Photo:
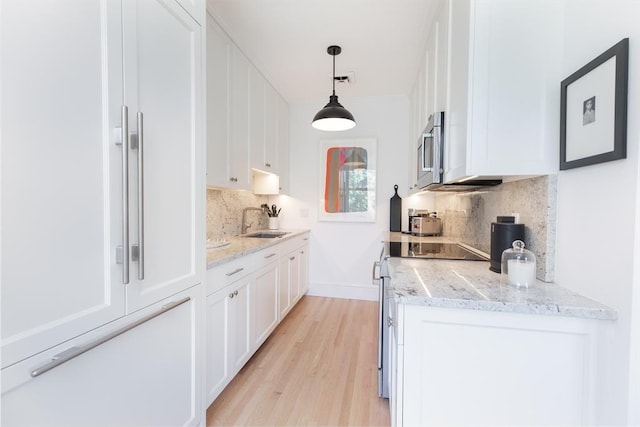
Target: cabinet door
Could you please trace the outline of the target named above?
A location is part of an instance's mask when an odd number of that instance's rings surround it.
[[[265,170],[265,88],[266,82],[260,73],[251,65],[249,71],[249,139],[250,161],[250,167],[261,170]]]
[[[449,11],[448,2],[442,1],[436,16],[435,28],[437,29],[435,44],[435,65],[434,105],[433,112],[445,111],[447,104],[447,78],[449,49],[448,30],[448,21]]]
[[[289,254],[289,271],[290,289],[290,293],[291,303],[293,304],[299,299],[300,295],[300,255],[298,250],[297,250]]]
[[[560,68],[563,56],[561,39],[563,32],[563,2],[549,0],[530,2],[513,2],[501,0],[489,0],[472,3],[474,20],[471,37],[470,95],[471,99],[467,175],[529,175],[557,173],[558,164],[557,133],[559,126],[557,82],[563,78]]]
[[[289,132],[290,116],[289,107],[286,101],[278,95],[277,100],[277,164],[279,179],[281,193],[288,194],[290,190],[289,183],[290,170],[289,155],[290,141]]]
[[[231,82],[230,93],[230,141],[229,162],[231,174],[230,179],[231,188],[250,189],[249,144],[249,75],[250,63],[234,45],[231,52],[231,61],[230,78]]]
[[[200,317],[201,304],[197,287],[149,307],[133,315],[92,331],[76,339],[20,362],[2,371],[2,425],[46,426],[175,426],[198,425],[201,420],[201,398],[202,390],[200,376],[200,322],[194,320]],[[87,345],[156,313],[159,314],[64,363],[34,378],[29,375],[36,368],[50,361],[53,356],[76,346]],[[162,306],[183,301],[187,297],[191,299],[165,312]]]
[[[279,319],[282,320],[288,312],[291,307],[289,264],[290,263],[288,254],[285,254],[280,260],[279,264],[278,285],[279,286],[278,293],[278,301]]]
[[[119,126],[122,101],[122,70],[121,11],[117,3],[94,0],[55,2],[8,0],[2,2],[1,25],[1,137],[2,142],[1,171],[1,271],[2,293],[1,303],[2,367],[7,366],[122,316],[124,312],[124,291],[122,267],[115,264],[115,247],[122,244],[122,188],[121,149],[114,144],[114,129]]]
[[[450,38],[450,66],[448,70],[448,83],[449,89],[448,104],[446,109],[445,126],[446,143],[444,157],[445,182],[465,176],[466,172],[467,147],[468,87],[469,55],[464,53],[469,51],[470,14],[470,2],[467,0],[449,1],[450,15],[448,26]]]
[[[278,163],[278,146],[277,142],[278,116],[278,100],[279,96],[275,90],[270,84],[266,83],[265,88],[265,116],[264,161],[263,169],[268,172],[279,174],[281,169]]]
[[[300,296],[305,295],[309,288],[309,276],[308,272],[309,266],[309,246],[307,245],[300,250],[299,257],[299,290]]]
[[[254,298],[253,339],[253,348],[256,349],[263,343],[275,328],[278,322],[278,262],[272,262],[258,271],[255,275],[254,288],[253,294]]]
[[[205,324],[206,346],[205,354],[206,390],[206,406],[210,405],[225,387],[230,379],[229,359],[230,351],[230,307],[231,299],[225,289],[220,291],[207,297],[205,313]]]
[[[230,186],[229,147],[229,73],[231,49],[231,43],[211,16],[207,13],[207,68],[207,77],[206,81],[207,89],[207,185],[217,187],[226,187]]]
[[[229,311],[229,326],[228,333],[231,334],[230,343],[230,363],[229,368],[233,376],[244,366],[252,354],[251,337],[251,325],[253,309],[252,300],[252,275],[237,282],[227,297],[231,299]]]
[[[142,173],[144,199],[140,200],[140,179],[132,179],[130,219],[132,238],[132,244],[140,244],[141,231],[143,231],[144,262],[133,262],[132,281],[127,287],[127,311],[131,312],[201,282],[204,271],[203,254],[195,248],[204,248],[204,180],[204,135],[202,129],[201,51],[200,26],[173,0],[125,1],[123,32],[125,83],[125,104],[129,106],[130,131],[144,134],[142,161],[133,161],[131,167],[134,177]],[[132,150],[135,155],[139,156],[139,150]],[[141,216],[140,204],[145,208]],[[144,125],[139,120],[142,113]]]

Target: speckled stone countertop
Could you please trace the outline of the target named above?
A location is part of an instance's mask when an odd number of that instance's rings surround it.
[[[501,282],[501,275],[489,270],[489,262],[401,258],[389,258],[388,263],[389,274],[396,301],[405,304],[450,308],[556,316],[608,320],[617,320],[617,311],[556,284],[536,281],[535,285],[527,288],[521,288]],[[391,232],[386,238],[391,241],[402,241],[402,239],[420,239],[406,241],[447,241],[446,238],[418,238]]]
[[[207,249],[207,268],[211,268],[215,266],[232,260],[258,251],[309,232],[309,230],[254,230],[253,232],[283,231],[288,233],[278,238],[254,238],[238,236],[227,239],[228,245],[216,248]]]

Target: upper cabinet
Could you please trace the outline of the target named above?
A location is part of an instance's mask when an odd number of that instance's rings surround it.
[[[437,5],[429,29],[425,53],[412,95],[413,113],[411,167],[415,170],[416,143],[430,115],[437,111],[445,111],[445,137],[444,168],[445,182],[453,182],[473,175],[486,176],[533,175],[554,173],[557,169],[558,150],[557,143],[560,74],[558,69],[561,47],[557,41],[561,30],[561,5],[551,0],[531,2],[506,0],[446,0]],[[414,173],[410,181],[412,189],[416,190]]]
[[[447,86],[448,80],[447,69],[449,52],[447,31],[448,25],[448,15],[449,9],[445,0],[436,0],[435,5],[435,13],[430,25],[424,55],[421,59],[417,77],[411,97],[412,119],[410,155],[408,164],[409,178],[409,192],[418,190],[416,175],[417,171],[417,157],[418,141],[428,122],[429,116],[435,112],[445,110],[447,101]]]
[[[289,117],[288,106],[286,102],[260,72],[227,36],[208,13],[207,18],[207,133],[208,148],[207,157],[207,186],[237,189],[252,189],[252,175],[251,168],[279,175],[282,183],[288,175],[288,135]]]
[[[448,25],[450,59],[448,67],[448,99],[445,118],[446,145],[445,152],[445,181],[449,182],[476,175],[485,176],[534,175],[556,173],[558,160],[557,137],[559,111],[560,53],[561,46],[558,42],[562,22],[561,3],[550,0],[532,2],[504,0],[455,0],[448,3],[450,21]]]
[[[280,190],[281,193],[288,194],[290,189],[289,186],[289,130],[289,121],[290,115],[288,103],[282,98],[278,96],[277,101],[277,125],[276,129],[277,149],[277,160]]]

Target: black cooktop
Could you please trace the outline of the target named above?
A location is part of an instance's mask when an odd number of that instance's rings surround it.
[[[415,258],[440,259],[461,260],[484,261],[488,261],[488,259],[458,244],[452,243],[436,243],[414,242],[388,242],[389,247],[389,251],[388,255],[392,257]]]

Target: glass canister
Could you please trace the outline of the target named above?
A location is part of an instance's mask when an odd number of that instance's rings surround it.
[[[529,287],[534,285],[536,280],[536,258],[533,253],[525,248],[525,243],[521,240],[515,240],[512,244],[512,248],[503,251],[501,259],[501,273],[503,278],[508,284],[520,287]]]

